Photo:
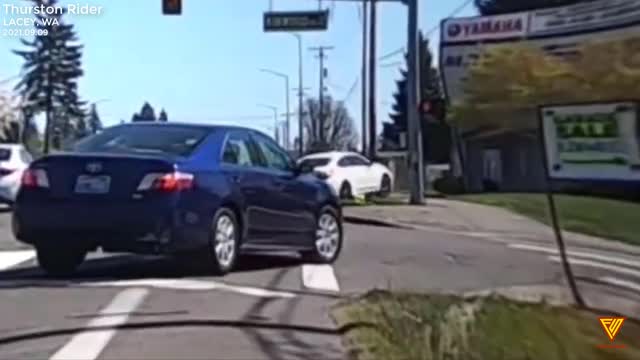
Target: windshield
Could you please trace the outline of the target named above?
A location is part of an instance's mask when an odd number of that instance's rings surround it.
[[[190,155],[196,147],[207,135],[211,131],[206,129],[174,126],[119,126],[104,130],[100,133],[84,139],[76,144],[72,149],[74,152],[83,152],[132,153],[163,154],[169,155],[186,156]]]
[[[310,159],[304,159],[300,162],[300,166],[306,168],[314,168],[328,165],[330,161],[330,158],[312,158]]]
[[[640,0],[0,0],[0,359],[118,359],[591,360],[640,360]]]

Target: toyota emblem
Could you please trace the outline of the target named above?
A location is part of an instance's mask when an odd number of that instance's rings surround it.
[[[97,173],[101,171],[102,171],[102,164],[98,162],[93,162],[95,163],[88,163],[86,166],[86,171],[90,173]]]

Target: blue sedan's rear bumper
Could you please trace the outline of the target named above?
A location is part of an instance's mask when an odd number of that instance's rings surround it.
[[[61,245],[72,244],[94,249],[99,247],[108,252],[129,252],[147,254],[165,254],[200,249],[208,244],[208,228],[196,213],[175,207],[167,207],[168,204],[112,203],[93,206],[89,203],[46,203],[19,204],[15,207],[13,217],[13,229],[15,237],[22,242],[34,245],[44,242],[55,242]]]

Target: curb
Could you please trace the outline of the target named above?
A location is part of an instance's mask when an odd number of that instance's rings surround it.
[[[344,215],[343,220],[348,223],[363,225],[367,225],[385,227],[402,229],[411,230],[416,230],[419,228],[408,225],[402,224],[396,222],[384,220],[370,218],[357,216],[348,215]]]

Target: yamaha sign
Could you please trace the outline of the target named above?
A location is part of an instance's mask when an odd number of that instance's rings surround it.
[[[484,40],[517,38],[526,36],[528,24],[528,17],[527,13],[518,13],[505,15],[488,17],[457,18],[444,20],[444,26],[443,41],[450,43]]]

